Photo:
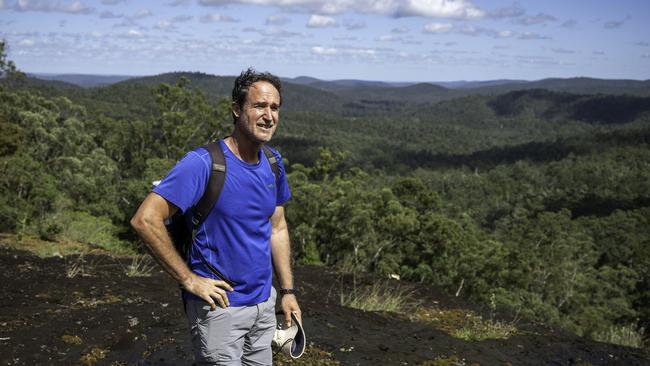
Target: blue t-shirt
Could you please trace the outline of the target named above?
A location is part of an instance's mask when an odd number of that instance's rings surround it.
[[[190,249],[188,265],[192,271],[204,277],[217,278],[204,264],[198,252],[227,278],[236,284],[228,295],[231,306],[251,306],[265,301],[271,296],[272,266],[270,247],[271,225],[270,219],[276,208],[289,200],[291,196],[281,157],[277,151],[272,150],[278,161],[279,174],[277,183],[269,162],[260,148],[259,163],[253,164],[247,163],[236,157],[221,139],[227,170],[224,186],[214,207],[197,231],[195,242]],[[189,213],[202,197],[210,175],[211,159],[208,151],[202,148],[197,148],[184,156],[170,171],[167,175],[153,191],[175,205],[184,213]],[[186,292],[187,297],[197,299],[199,298]]]

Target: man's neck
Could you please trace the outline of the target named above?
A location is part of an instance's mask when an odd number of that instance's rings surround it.
[[[235,130],[230,136],[224,140],[232,152],[241,160],[248,163],[257,163],[259,160],[259,152],[262,144],[254,142],[242,137],[242,135]]]

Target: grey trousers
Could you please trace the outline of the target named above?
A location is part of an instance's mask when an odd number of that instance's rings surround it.
[[[276,291],[272,288],[271,296],[267,301],[253,306],[219,308],[211,312],[209,305],[205,302],[197,300],[186,300],[186,313],[189,323],[192,346],[197,365],[272,365],[272,356],[271,343],[276,327],[275,309]]]

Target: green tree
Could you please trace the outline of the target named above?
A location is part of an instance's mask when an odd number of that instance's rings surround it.
[[[177,158],[190,149],[223,136],[226,130],[226,124],[230,114],[224,102],[215,105],[209,104],[201,90],[192,88],[187,78],[181,77],[175,85],[161,84],[154,91],[157,105],[160,111],[160,117],[155,122],[151,132],[159,139],[159,148],[163,158]]]
[[[8,59],[7,51],[8,47],[6,42],[3,38],[0,42],[0,79],[5,78],[13,83],[21,81],[25,78],[25,74],[18,70],[14,62]],[[2,86],[0,83],[0,89]]]
[[[6,42],[3,38],[0,42],[0,77],[4,77],[12,74],[17,71],[14,61],[8,60],[7,55],[7,46]]]

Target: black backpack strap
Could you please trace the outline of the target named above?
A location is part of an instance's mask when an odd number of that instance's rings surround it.
[[[279,174],[278,159],[269,147],[265,145],[262,145],[262,149],[264,152],[264,154],[269,162],[272,170],[275,176],[276,185],[278,184],[279,178]]]
[[[219,141],[215,141],[203,146],[209,153],[211,158],[212,164],[209,180],[203,195],[195,207],[194,213],[192,221],[193,231],[195,231],[202,223],[208,215],[216,203],[218,199],[225,182],[226,172],[226,167],[224,154]]]
[[[195,207],[192,223],[191,244],[193,244],[198,229],[215,205],[219,197],[224,185],[226,176],[226,166],[224,154],[219,141],[215,141],[203,146],[210,154],[212,164],[210,176],[204,193]],[[206,260],[202,253],[199,251],[200,257],[204,264],[216,275],[231,286],[236,285],[226,277]]]

